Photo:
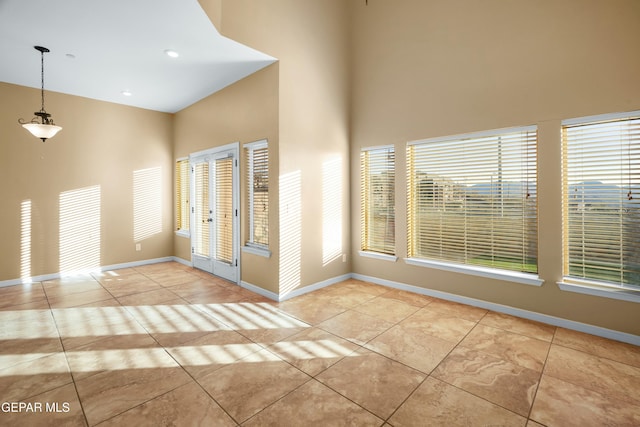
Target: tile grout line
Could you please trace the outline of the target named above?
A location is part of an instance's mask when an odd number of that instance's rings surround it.
[[[241,422],[237,422],[232,416],[232,418],[239,426],[248,422],[252,419],[256,417],[261,413],[265,411],[269,408],[273,406],[285,398],[305,385],[314,380],[314,378],[302,371],[300,371],[309,377],[308,379],[296,387],[295,387],[274,401],[270,403],[248,418]],[[286,360],[285,362],[289,363]]]
[[[90,426],[84,406],[77,387],[75,376],[74,376],[68,359],[67,350],[64,344],[57,321],[53,313],[49,299],[48,295],[44,289],[44,284],[41,283],[44,292],[49,306],[49,312],[53,320],[58,336],[67,367],[69,370],[69,374],[71,377],[72,382],[80,407],[84,420],[86,426]]]
[[[161,344],[145,326],[141,324],[135,316],[130,311],[127,306],[122,305],[118,299],[114,297],[120,305],[133,319],[140,327],[146,331],[149,336],[180,368],[189,378],[213,400],[232,420],[238,424],[235,420],[220,403],[207,392],[202,386],[175,358],[166,348],[165,346]],[[127,412],[133,409],[167,394],[187,384],[187,383],[181,384],[174,388],[151,398],[139,404],[129,408],[107,419],[99,421],[101,423],[114,418]],[[173,294],[179,299],[183,300],[187,305],[193,305],[185,300],[170,289],[143,273],[140,273],[148,279],[155,283],[156,283]]]
[[[481,319],[487,315],[488,311],[478,320],[474,321],[475,325],[460,340],[454,346],[443,358],[439,364],[435,367],[428,373],[426,373],[395,359],[364,346],[390,330],[391,329],[397,326],[405,320],[421,310],[428,307],[433,301],[429,301],[429,302],[412,313],[406,316],[402,319],[392,324],[392,326],[386,329],[362,344],[360,344],[347,338],[336,335],[337,336],[359,346],[360,348],[365,350],[370,351],[387,359],[391,361],[402,365],[417,372],[424,373],[425,377],[411,392],[392,412],[386,419],[383,419],[383,421],[388,423],[390,418],[395,414],[398,410],[417,390],[431,375],[431,374],[443,360],[457,348],[458,344],[463,341],[470,332],[479,324]],[[353,311],[357,313],[379,319],[378,317],[359,312],[355,308],[381,297],[381,296],[385,294],[380,294],[371,299],[347,309],[346,311],[335,315],[334,317],[344,313],[348,311]],[[319,382],[335,391],[337,393],[351,401],[355,404],[362,407],[362,406],[343,395],[323,382],[319,380]],[[318,328],[328,333],[335,335],[333,332],[324,329],[318,326]],[[334,365],[331,365],[321,372],[324,372]],[[405,302],[399,301],[408,305],[412,305]],[[443,312],[438,310],[433,310],[437,312]],[[463,318],[459,317],[463,320],[468,320]],[[379,418],[376,414],[372,414]],[[481,398],[485,401],[487,399]],[[462,390],[468,393],[466,390]],[[355,352],[359,350],[354,350]],[[363,407],[363,409],[368,410]],[[338,361],[336,364],[340,362]],[[509,409],[503,408],[507,410]],[[435,377],[432,378],[436,379]]]
[[[432,369],[429,373],[427,373],[388,356],[378,352],[374,349],[370,349],[364,346],[360,347],[365,349],[388,359],[393,362],[400,364],[408,368],[426,375],[407,396],[402,402],[400,402],[386,419],[383,419],[383,423],[390,423],[389,421],[393,416],[410,398],[431,375],[431,373],[437,366]],[[365,345],[369,343],[379,336],[386,332],[392,328],[399,325],[403,321],[409,317],[417,312],[416,311],[395,324],[391,328],[368,341]],[[444,360],[453,349],[442,359]],[[426,307],[428,304],[422,307],[422,308]]]
[[[439,378],[432,376],[433,372],[444,362],[455,349],[457,349],[467,336],[479,325],[481,321],[490,311],[488,310],[481,318],[476,321],[474,326],[469,330],[449,352],[442,359],[434,368],[425,379],[423,383],[430,377],[438,381],[440,381],[465,393],[467,393],[488,403],[495,406],[505,410],[511,413],[523,418],[524,418],[526,422],[529,418],[517,413],[510,409],[503,406],[503,405],[493,402],[482,396],[480,396],[470,391],[464,389],[454,384],[448,382]]]
[[[322,321],[317,324],[319,325],[311,325],[329,333],[330,333],[339,337],[362,347],[377,338],[402,322],[416,313],[423,308],[430,304],[430,302],[425,305],[412,313],[406,316],[400,320],[394,323],[366,313],[358,312],[355,308],[372,301],[380,297],[385,294],[380,294],[362,303],[356,305],[350,308],[348,308],[341,306],[342,308],[346,308],[346,310]],[[353,341],[348,338],[340,336],[319,326],[320,324],[325,322],[333,318],[348,312],[352,311],[358,314],[370,317],[375,319],[384,321],[388,323],[392,323],[392,326],[379,333],[368,340],[363,344]],[[410,305],[412,304],[405,303],[404,304]]]
[[[391,419],[406,402],[414,395],[417,391],[431,376],[429,372],[425,377],[408,395],[392,412],[384,421],[386,423],[392,424],[390,422]]]
[[[640,370],[640,365],[635,365],[618,360],[591,352],[583,349],[574,347],[564,344],[557,343],[552,341],[551,344],[556,346],[575,351],[597,358],[606,360],[617,364],[621,364],[632,368]],[[555,339],[555,333],[554,336]]]
[[[550,325],[544,324],[548,326],[553,327],[554,332],[550,340],[548,341],[544,339],[525,334],[524,332],[516,331],[508,329],[502,328],[498,326],[491,325],[482,323],[479,320],[478,322],[481,326],[489,328],[498,330],[503,333],[508,333],[524,337],[531,339],[540,341],[548,343],[551,343],[555,334],[557,327]],[[494,311],[489,310],[487,314],[488,314]]]
[[[294,365],[290,362],[288,360],[284,359],[269,348],[270,345],[265,343],[259,343],[250,338],[245,336],[239,332],[235,331],[245,338],[261,347],[261,349],[246,356],[238,360],[241,360],[247,357],[260,351],[266,350],[267,351],[282,361],[298,371],[309,377],[309,379],[293,389],[286,393],[282,396],[266,406],[245,420],[238,424],[243,424],[247,422],[268,408],[274,405],[292,393],[311,381],[316,381],[321,384],[326,386],[337,393],[338,392],[332,389],[320,381],[316,379],[316,376],[328,369],[335,364],[335,363],[324,369],[319,373],[314,376],[311,375]],[[296,332],[275,342],[270,344],[275,344],[293,336],[299,334]],[[315,326],[308,323],[300,319],[296,319],[310,326],[308,328],[314,328]],[[293,317],[285,312],[280,312],[286,316]],[[336,335],[326,331],[325,332],[329,333],[334,336]],[[346,397],[339,393],[340,396]],[[351,354],[358,350],[354,350]],[[342,360],[345,356],[339,360]],[[353,403],[357,405],[357,403],[353,402]],[[362,408],[365,410],[367,408]],[[278,310],[276,306],[276,310]],[[343,339],[345,338],[339,337]],[[236,419],[232,417],[232,419]]]
[[[243,335],[239,332],[235,331],[250,341],[262,347],[260,351],[266,350],[267,351],[291,367],[309,377],[309,379],[298,386],[292,389],[245,420],[237,424],[239,425],[244,424],[261,413],[302,387],[312,381],[315,381],[331,390],[364,410],[380,419],[381,418],[366,408],[342,394],[328,385],[317,379],[317,376],[324,372],[348,356],[344,356],[339,360],[314,375],[311,375],[297,367],[287,360],[281,357],[270,349],[268,344],[256,342],[250,338]],[[342,337],[340,337],[328,331],[318,328],[319,329],[336,337],[350,341]],[[356,344],[358,348],[352,351],[349,355],[354,353],[363,348],[363,346]],[[294,333],[274,343],[280,342],[288,338],[297,334],[298,333]],[[241,360],[257,352],[254,352],[238,360]],[[221,408],[226,411],[222,405],[218,403]],[[305,322],[312,328],[316,327]],[[288,316],[291,316],[287,313],[282,313]],[[236,422],[235,418],[231,417]],[[194,378],[196,382],[198,381]]]
[[[640,372],[640,368],[633,365],[631,365],[612,359],[600,356],[596,354],[552,342],[550,348],[549,352],[551,351],[551,347],[555,346],[574,351],[578,352],[584,355],[598,359],[603,359],[610,362],[614,364],[618,364],[626,366],[631,368]],[[578,384],[572,381],[549,374],[545,374],[549,377],[572,385],[576,387],[584,389],[597,394],[603,396],[603,394],[601,390],[587,386],[583,384]],[[637,402],[624,399],[619,399],[631,404],[637,405]]]
[[[179,367],[186,373],[188,373],[173,357],[156,339],[138,320],[128,309],[127,306],[122,305],[118,298],[113,295],[97,278],[96,280],[112,297],[118,304],[121,307],[131,316],[132,320],[136,322],[142,329],[146,331],[150,338],[154,340],[159,347],[162,348],[165,353],[174,360]],[[155,396],[139,404],[129,408],[106,419],[100,421],[94,425],[98,425],[108,420],[116,417],[127,412],[132,409],[140,406],[157,398],[173,391],[178,388],[188,384],[186,383],[178,386],[168,391],[157,396]],[[154,280],[143,274],[145,277],[161,286],[159,283]],[[143,293],[144,292],[140,292],[136,294]],[[91,426],[89,425],[87,419],[87,425]]]
[[[165,346],[160,343],[149,331],[146,327],[139,322],[137,318],[130,313],[126,306],[123,306],[135,320],[163,350],[182,370],[211,400],[232,420],[238,425],[240,425],[223,406],[209,393],[187,369],[167,350]],[[158,284],[172,293],[178,298],[183,300],[186,304],[193,305],[185,300],[170,289],[164,286],[155,280],[143,274],[147,278]],[[187,384],[182,384],[174,389],[153,398],[147,401],[148,402],[155,399]],[[121,413],[124,413],[134,408],[130,408]],[[192,341],[197,339],[196,337]]]
[[[131,410],[139,407],[160,397],[172,392],[187,384],[182,384],[172,389],[167,391],[157,396],[151,398],[145,401],[135,405],[121,412],[114,414],[114,415],[102,420],[90,427],[97,426],[108,421],[113,419]]]
[[[543,378],[546,367],[556,333],[557,333],[557,326],[555,329],[549,345],[543,366],[540,372],[540,376],[537,383],[535,391],[532,397],[531,405],[528,412],[527,419],[536,422],[538,421],[532,419],[531,416],[533,409],[537,396],[538,391]]]
[[[359,347],[355,349],[348,355],[341,358],[341,359],[330,365],[313,376],[312,375],[312,379],[316,381],[320,384],[326,387],[347,400],[361,408],[367,412],[382,420],[382,425],[384,425],[386,421],[385,419],[372,412],[372,411],[336,390],[332,387],[319,379],[317,377],[331,368],[352,354],[357,352],[362,349],[372,351],[361,345],[355,344]],[[324,331],[338,337],[342,339],[346,339],[338,336],[328,331]],[[394,360],[382,355],[380,355],[391,360]]]
[[[369,351],[408,368],[421,373],[425,373],[424,372],[378,352],[365,346],[372,341],[393,328],[397,326],[402,322],[417,312],[431,303],[431,300],[429,303],[401,319],[388,328],[378,334],[362,344],[352,341],[347,338],[339,336],[332,332],[319,327],[318,328],[328,333],[359,346],[359,348],[350,353],[350,355],[362,349]],[[316,378],[318,376],[322,373],[328,370],[348,356],[344,356],[340,360],[324,369],[315,375],[314,379],[324,385],[353,403],[357,405],[378,418],[383,420],[383,425],[387,422],[420,386],[428,378],[430,374],[426,374],[425,377],[393,411],[386,419],[382,418],[338,391]],[[371,299],[346,310],[346,311],[335,315],[334,317],[349,311],[354,311],[357,313],[369,316],[378,319],[377,317],[356,311],[355,308],[366,303],[381,297],[384,294],[380,294]],[[405,302],[402,303],[412,306]]]
[[[282,361],[288,364],[295,369],[301,372],[309,377],[309,379],[285,394],[273,402],[269,404],[242,422],[237,421],[224,407],[221,403],[216,400],[200,383],[200,382],[187,371],[187,373],[202,390],[234,421],[238,425],[243,424],[266,409],[279,401],[313,379],[313,378],[305,372],[294,366],[267,348],[261,346],[262,345],[240,334],[242,336],[255,344],[259,345],[262,349],[250,353],[241,358],[234,361],[233,364],[257,353],[266,350]],[[225,367],[221,367],[203,376],[203,378],[212,374],[219,369],[223,369]],[[184,369],[177,360],[175,361]]]

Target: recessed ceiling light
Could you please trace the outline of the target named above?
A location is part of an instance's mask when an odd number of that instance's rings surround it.
[[[166,49],[165,51],[164,49],[164,53],[168,56],[172,58],[176,58],[179,57],[179,53],[175,51],[170,49]]]
[[[128,90],[122,90],[121,93],[122,95],[127,96],[127,97],[132,96],[132,92]]]

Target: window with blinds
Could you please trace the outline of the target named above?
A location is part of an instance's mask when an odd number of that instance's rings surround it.
[[[195,198],[194,203],[196,207],[194,214],[194,230],[196,234],[195,245],[194,250],[196,254],[205,257],[210,257],[210,247],[211,237],[209,220],[211,216],[209,199],[210,195],[209,184],[210,180],[209,175],[210,170],[208,162],[199,162],[194,164],[194,194]]]
[[[247,244],[267,247],[269,242],[268,238],[269,224],[268,220],[269,212],[269,190],[268,145],[266,140],[263,140],[245,145],[247,157],[247,171],[249,218],[249,237]]]
[[[361,172],[361,247],[363,251],[368,251],[391,255],[395,255],[395,155],[393,146],[363,149],[360,154]]]
[[[640,111],[629,114],[604,116],[564,121],[562,129],[563,153],[564,274],[568,280],[573,278],[618,285],[640,288]]]
[[[409,225],[408,230],[409,257],[419,258],[537,274],[537,187],[536,158],[537,128],[532,127],[491,131],[481,133],[417,141],[409,144],[407,148],[408,198]]]
[[[176,231],[189,231],[190,223],[189,200],[189,183],[190,179],[189,168],[190,168],[188,159],[181,159],[176,161],[175,172],[175,216],[176,220],[175,227]]]
[[[234,216],[233,203],[233,157],[228,157],[215,160],[215,205],[214,209],[215,215],[215,259],[226,263],[231,264],[233,260],[233,220]]]

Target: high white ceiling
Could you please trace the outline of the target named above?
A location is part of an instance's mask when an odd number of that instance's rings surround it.
[[[243,45],[220,35],[196,0],[0,0],[0,81],[31,87],[40,88],[40,53],[32,47],[38,45],[51,49],[44,57],[45,90],[58,92],[165,112],[176,112],[274,62],[274,58]],[[163,52],[168,49],[176,51],[180,56],[173,60]],[[122,95],[122,91],[131,91],[131,96]]]

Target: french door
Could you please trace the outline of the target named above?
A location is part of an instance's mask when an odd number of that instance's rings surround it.
[[[193,266],[236,283],[239,283],[239,177],[238,166],[239,144],[236,143],[190,155],[192,200],[191,219],[192,258]]]

